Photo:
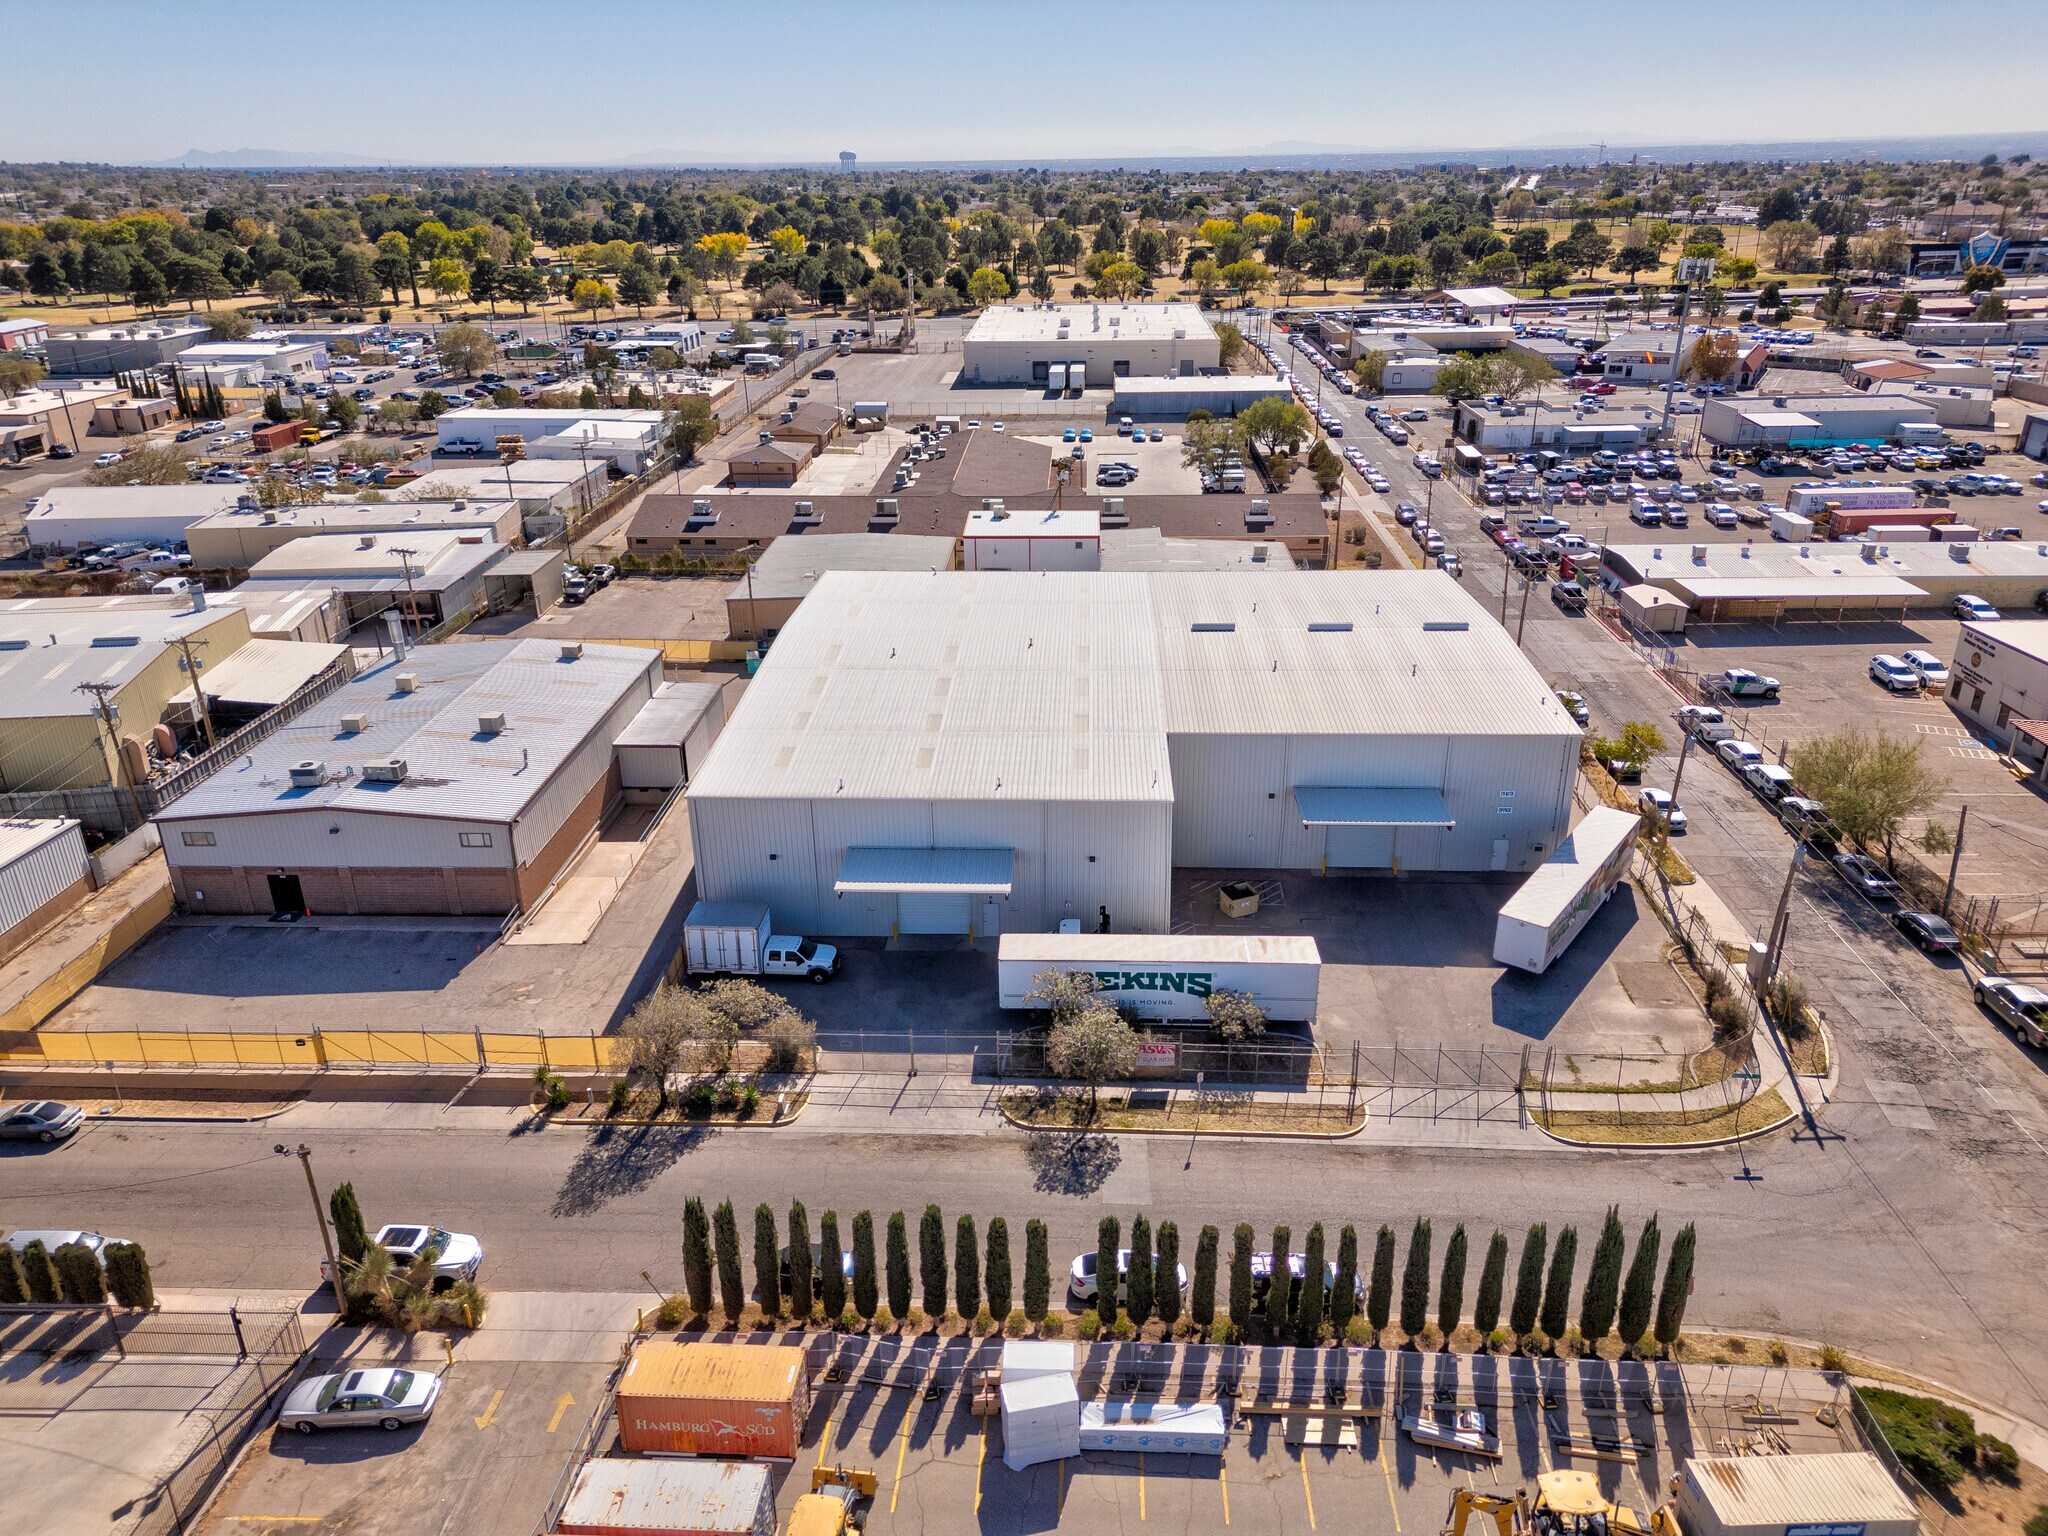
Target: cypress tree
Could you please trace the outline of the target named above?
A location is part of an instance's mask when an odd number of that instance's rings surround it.
[[[822,1265],[819,1272],[818,1299],[827,1323],[836,1327],[847,1305],[847,1278],[845,1266],[845,1252],[835,1211],[827,1210],[820,1219],[820,1243],[823,1253]]]
[[[1297,1337],[1302,1345],[1312,1347],[1320,1341],[1326,1303],[1327,1281],[1325,1266],[1325,1236],[1322,1223],[1313,1223],[1305,1237],[1303,1278],[1296,1302]]]
[[[937,1204],[928,1204],[921,1217],[919,1243],[919,1268],[925,1314],[935,1323],[945,1315],[948,1307],[948,1277],[942,1214]]]
[[[352,1183],[344,1182],[330,1190],[329,1211],[333,1223],[337,1248],[341,1258],[348,1266],[359,1265],[369,1249],[370,1239]]]
[[[1121,1229],[1117,1217],[1102,1217],[1098,1227],[1096,1312],[1104,1328],[1114,1323],[1118,1307],[1119,1291],[1118,1255]]]
[[[745,1293],[735,1215],[730,1199],[716,1206],[713,1215],[713,1230],[716,1268],[722,1309],[729,1326],[736,1326],[744,1309]]]
[[[1184,1296],[1181,1282],[1177,1225],[1170,1220],[1161,1223],[1157,1235],[1157,1259],[1154,1269],[1154,1286],[1156,1310],[1162,1322],[1171,1330],[1181,1317],[1184,1309]]]
[[[906,1317],[912,1304],[910,1258],[905,1214],[899,1210],[889,1217],[886,1232],[885,1282],[888,1308],[893,1319],[900,1322]]]
[[[40,1240],[32,1240],[19,1253],[31,1302],[56,1305],[62,1298],[61,1282],[48,1251]]]
[[[814,1305],[814,1252],[806,1209],[801,1201],[792,1201],[787,1218],[789,1262],[788,1304],[790,1316],[800,1324],[810,1318]],[[838,1257],[836,1251],[827,1256],[829,1262],[836,1267]]]
[[[0,1304],[11,1305],[25,1304],[29,1298],[27,1283],[17,1251],[9,1244],[0,1243]]]
[[[1575,1227],[1566,1226],[1561,1229],[1552,1251],[1550,1267],[1539,1319],[1542,1331],[1553,1339],[1560,1337],[1568,1325],[1569,1297],[1576,1260],[1577,1236]]]
[[[1189,1305],[1190,1319],[1195,1326],[1206,1329],[1213,1325],[1216,1313],[1215,1302],[1216,1297],[1215,1286],[1221,1232],[1213,1225],[1205,1224],[1198,1236],[1195,1268]]]
[[[1509,1312],[1509,1328],[1518,1340],[1527,1335],[1535,1328],[1541,1304],[1544,1266],[1548,1242],[1546,1224],[1540,1222],[1529,1225],[1519,1257],[1516,1284]]]
[[[1418,1217],[1413,1228],[1403,1277],[1399,1323],[1402,1332],[1414,1338],[1427,1326],[1430,1283],[1431,1227],[1429,1219]]]
[[[1644,1224],[1628,1271],[1619,1306],[1619,1328],[1625,1344],[1632,1349],[1644,1336],[1651,1322],[1654,1306],[1660,1235],[1657,1218],[1654,1214]]]
[[[855,1214],[852,1226],[852,1249],[854,1260],[851,1303],[857,1316],[864,1321],[872,1320],[879,1304],[879,1287],[872,1215],[869,1211],[863,1210]]]
[[[757,1293],[764,1318],[778,1318],[782,1312],[782,1289],[780,1273],[779,1237],[776,1220],[771,1207],[764,1202],[758,1205],[755,1213],[754,1258]],[[790,1255],[792,1268],[799,1262],[799,1255]]]
[[[1293,1307],[1293,1283],[1289,1261],[1291,1250],[1291,1228],[1283,1225],[1273,1228],[1270,1274],[1265,1303],[1265,1315],[1269,1329],[1278,1330],[1289,1320]]]
[[[1031,1217],[1026,1224],[1026,1252],[1022,1304],[1027,1319],[1034,1323],[1042,1322],[1049,1313],[1050,1279],[1047,1230],[1041,1220]]]
[[[1390,1227],[1383,1223],[1376,1235],[1375,1252],[1367,1299],[1367,1323],[1376,1335],[1387,1327],[1390,1317],[1396,1239]]]
[[[103,1251],[108,1286],[121,1306],[145,1309],[156,1305],[150,1268],[143,1250],[139,1245],[128,1242],[115,1242],[107,1245]]]
[[[1464,1226],[1461,1222],[1455,1228],[1446,1248],[1438,1295],[1438,1326],[1447,1341],[1462,1322],[1464,1293],[1468,1259],[1468,1241]]]
[[[1693,1223],[1688,1223],[1676,1234],[1666,1266],[1655,1319],[1655,1339],[1668,1350],[1681,1338],[1683,1320],[1690,1289],[1694,1263],[1696,1235]]]
[[[1154,1280],[1151,1227],[1148,1219],[1141,1214],[1133,1218],[1130,1241],[1130,1258],[1126,1283],[1126,1310],[1133,1324],[1141,1328],[1151,1315],[1154,1303]]]
[[[1625,1232],[1616,1206],[1610,1206],[1603,1220],[1602,1230],[1596,1242],[1581,1300],[1579,1329],[1589,1347],[1606,1337],[1613,1329],[1626,1251]]]
[[[964,1213],[957,1218],[954,1263],[954,1285],[959,1313],[970,1324],[978,1317],[982,1304],[978,1235],[973,1217]]]
[[[1473,1316],[1474,1327],[1484,1336],[1493,1333],[1499,1323],[1505,1280],[1505,1269],[1508,1253],[1508,1242],[1503,1232],[1496,1230],[1490,1240],[1483,1266]]]
[[[1253,1302],[1253,1283],[1251,1269],[1252,1247],[1255,1240],[1253,1230],[1249,1224],[1239,1223],[1234,1230],[1228,1302],[1230,1323],[1241,1330],[1250,1320]]]
[[[712,1291],[713,1263],[709,1223],[701,1199],[691,1195],[686,1200],[683,1222],[682,1254],[686,1293],[692,1312],[699,1316],[708,1316],[713,1304]]]
[[[1333,1330],[1340,1342],[1345,1338],[1350,1323],[1356,1314],[1358,1301],[1358,1235],[1355,1225],[1348,1223],[1340,1231],[1336,1278],[1329,1302],[1330,1318]]]
[[[1015,1304],[1015,1294],[1009,1236],[1005,1218],[998,1216],[990,1220],[985,1241],[985,1283],[987,1306],[999,1324],[1008,1317]]]
[[[83,1243],[74,1242],[60,1245],[51,1258],[57,1272],[64,1301],[73,1305],[102,1305],[106,1299],[106,1289],[103,1272],[96,1254]]]

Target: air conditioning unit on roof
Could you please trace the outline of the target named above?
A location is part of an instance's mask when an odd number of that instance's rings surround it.
[[[304,760],[292,765],[289,770],[290,783],[296,788],[314,788],[326,783],[327,773],[325,762],[318,760]]]
[[[368,782],[393,783],[401,782],[406,778],[408,765],[405,758],[394,757],[367,761],[361,767],[361,777]]]

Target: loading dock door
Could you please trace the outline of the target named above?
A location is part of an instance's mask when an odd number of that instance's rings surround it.
[[[306,908],[300,877],[295,874],[273,873],[266,877],[274,912],[305,914]]]
[[[967,934],[970,927],[970,897],[965,894],[905,893],[898,896],[898,932],[902,934]]]
[[[1395,829],[1390,826],[1330,826],[1326,835],[1326,865],[1332,869],[1348,868],[1385,869],[1392,867]]]

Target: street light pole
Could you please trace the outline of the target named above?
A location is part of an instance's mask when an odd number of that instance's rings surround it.
[[[322,1239],[330,1279],[340,1315],[346,1317],[347,1309],[342,1277],[325,1209],[321,1203],[315,1178],[310,1164],[311,1149],[302,1142],[294,1149],[280,1143],[275,1145],[274,1152],[279,1155],[296,1155],[301,1162]]]

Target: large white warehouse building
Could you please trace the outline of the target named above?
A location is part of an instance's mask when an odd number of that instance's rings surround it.
[[[1110,386],[1115,379],[1172,377],[1220,367],[1220,341],[1196,304],[1176,303],[1089,303],[992,306],[985,310],[964,339],[959,382],[964,385],[1048,385],[1054,366],[1065,368],[1066,387]]]
[[[687,792],[702,897],[768,903],[786,930],[853,935],[1051,930],[1067,916],[1093,926],[1104,907],[1118,931],[1167,931],[1173,867],[1369,875],[1422,871],[1525,871],[1540,865],[1568,828],[1580,735],[1540,676],[1483,608],[1442,573],[1061,572],[832,572],[822,576],[785,627]]]

